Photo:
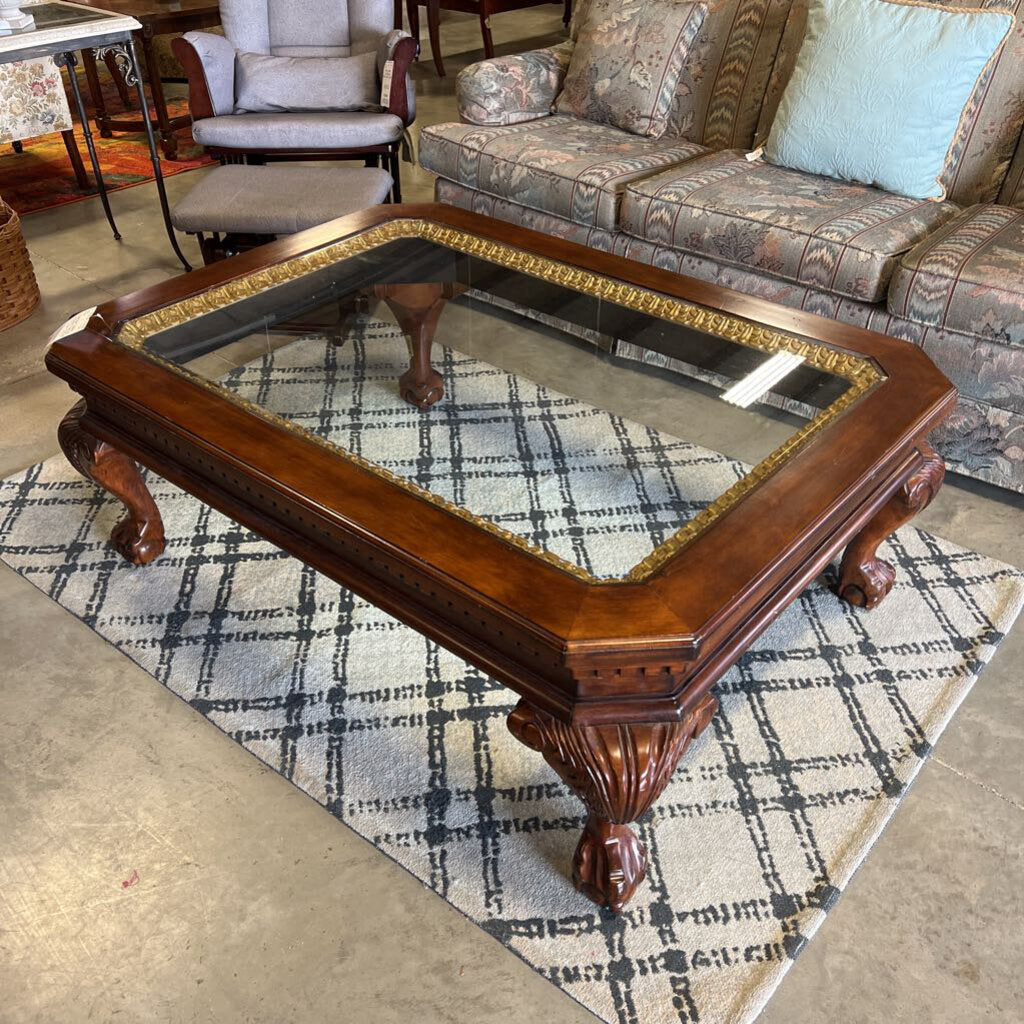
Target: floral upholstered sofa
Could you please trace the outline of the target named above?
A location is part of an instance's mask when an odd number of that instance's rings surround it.
[[[746,159],[766,137],[796,58],[806,23],[806,0],[710,0],[704,23],[677,89],[668,129],[660,139],[644,137],[551,111],[572,55],[575,26],[567,42],[548,49],[485,61],[465,69],[457,81],[461,123],[440,124],[422,131],[421,162],[436,175],[439,200],[887,334],[922,347],[961,391],[959,407],[934,440],[953,470],[1024,493],[1024,49],[1024,0],[995,0],[991,5],[1014,11],[1017,20],[998,58],[979,79],[946,164],[947,201],[922,201]],[[631,353],[655,361],[665,361],[652,353]]]

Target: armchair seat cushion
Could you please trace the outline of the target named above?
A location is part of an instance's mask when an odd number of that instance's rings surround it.
[[[1024,347],[1024,209],[986,204],[972,206],[903,256],[893,278],[889,296],[890,313],[915,322],[986,339],[999,344]]]
[[[404,124],[398,116],[387,113],[347,112],[313,112],[309,113],[246,113],[215,116],[193,122],[193,138],[203,146],[233,149],[268,150],[280,149],[301,150],[347,149],[387,144],[401,139]]]
[[[624,189],[630,183],[705,152],[704,147],[676,138],[648,139],[609,126],[597,124],[566,115],[555,115],[513,125],[487,127],[452,123],[429,127],[421,133],[420,156],[422,165],[442,177],[501,199],[511,200],[538,211],[559,216],[579,224],[615,230]]]
[[[901,255],[959,212],[955,204],[903,198],[861,184],[845,182],[745,159],[744,154],[727,150],[699,158],[677,170],[649,177],[628,187],[623,205],[622,228],[636,237],[736,266],[750,267],[779,278],[869,303],[883,299]]]

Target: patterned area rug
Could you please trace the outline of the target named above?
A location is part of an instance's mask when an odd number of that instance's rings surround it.
[[[669,788],[637,829],[653,857],[648,879],[618,917],[599,910],[573,890],[567,873],[582,821],[581,806],[537,755],[517,744],[504,725],[515,695],[451,654],[158,478],[149,476],[169,536],[167,553],[145,569],[130,569],[106,545],[120,507],[56,458],[0,484],[0,557],[266,763],[288,778],[599,1017],[614,1024],[745,1024],[753,1019],[822,920],[888,820],[944,727],[1022,608],[1024,576],[1006,566],[912,528],[901,530],[885,552],[900,574],[883,612],[865,613],[836,600],[827,574],[808,589],[716,686],[722,709],[684,758]],[[229,375],[228,384],[255,402],[276,396],[316,429],[368,449],[378,416],[414,422],[395,385],[407,354],[395,327],[373,324],[340,351],[318,339],[300,341]],[[494,434],[536,437],[537,406],[508,404],[509,388],[562,411],[556,435],[577,457],[603,436],[647,437],[638,459],[665,450],[679,453],[677,482],[734,472],[735,463],[611,417],[575,417],[573,401],[450,352],[461,400],[491,409],[483,426],[440,406],[428,413],[465,452],[485,450]],[[441,444],[425,460],[398,450],[392,459],[427,487],[459,489],[459,479],[486,469],[443,460]],[[515,503],[564,497],[510,482],[499,458],[487,483]],[[621,505],[632,481],[618,497],[618,516],[634,522],[643,502]],[[540,528],[556,534],[566,510],[553,509]],[[325,374],[334,359],[349,370]]]
[[[61,135],[54,134],[24,141],[22,153],[15,153],[11,145],[0,145],[0,194],[21,216],[96,196],[94,189],[79,191]],[[108,191],[115,191],[153,180],[153,173],[145,133],[118,132],[110,139],[102,139],[93,124],[93,136],[97,149],[99,163]],[[192,139],[190,129],[186,127],[177,132],[178,146],[177,160],[169,161],[161,156],[162,173],[166,178],[213,162]],[[104,76],[104,100],[107,110],[116,117],[124,111],[113,82]],[[93,180],[86,144],[73,102],[72,107],[76,137],[91,187]],[[188,113],[187,100],[171,99],[168,103],[169,115],[173,117]],[[81,89],[87,106],[91,110],[88,88],[80,72]],[[133,114],[137,115],[137,104],[133,95]]]

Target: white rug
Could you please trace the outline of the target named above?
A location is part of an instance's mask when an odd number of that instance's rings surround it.
[[[539,757],[510,738],[503,721],[516,696],[442,649],[158,478],[149,481],[165,521],[169,548],[152,566],[133,570],[106,546],[121,508],[57,457],[0,484],[0,557],[251,751],[291,780],[602,1019],[617,1024],[743,1024],[753,1019],[839,895],[1024,603],[1024,576],[1007,566],[908,527],[883,552],[898,568],[898,584],[879,612],[863,612],[837,601],[824,578],[808,589],[715,688],[723,704],[711,727],[690,747],[667,791],[637,829],[652,856],[648,878],[622,915],[603,913],[573,890],[568,871],[582,821],[581,806]],[[447,373],[458,372],[452,406],[432,409],[425,431],[444,430],[425,461],[421,448],[387,451],[389,432],[372,433],[374,422],[406,422],[419,441],[423,419],[396,396],[406,347],[392,326],[373,323],[363,339],[336,350],[318,339],[299,342],[231,376],[231,385],[252,399],[304,416],[314,428],[383,459],[438,493],[463,494],[470,478],[490,496],[504,526],[601,575],[621,572],[738,469],[730,461],[608,416],[580,415],[577,403],[450,353]],[[632,461],[608,517],[589,496],[582,462],[600,462],[606,479],[623,450],[606,459],[608,438],[628,437]],[[509,473],[509,453],[486,447],[510,436],[526,438],[537,475]],[[550,483],[539,438],[555,436],[575,471]],[[625,545],[608,544],[617,519],[647,524]],[[454,429],[462,452],[496,459],[446,460]],[[652,479],[662,481],[657,496],[643,490]],[[530,400],[509,404],[510,389]]]

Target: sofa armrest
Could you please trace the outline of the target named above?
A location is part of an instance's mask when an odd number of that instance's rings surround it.
[[[183,37],[173,40],[171,45],[173,54],[183,66],[188,77],[190,113],[194,121],[233,112],[235,95],[235,48],[224,36],[202,32],[188,32]]]
[[[385,63],[389,60],[394,62],[390,91],[385,108],[389,112],[400,117],[407,127],[415,120],[416,113],[415,94],[410,69],[419,52],[419,43],[413,36],[400,30],[393,30],[381,39],[377,52],[378,77],[382,75]]]
[[[456,87],[460,117],[463,122],[488,126],[509,125],[548,116],[563,84],[573,48],[572,42],[564,42],[553,47],[512,56],[490,59],[469,66],[459,73]]]

